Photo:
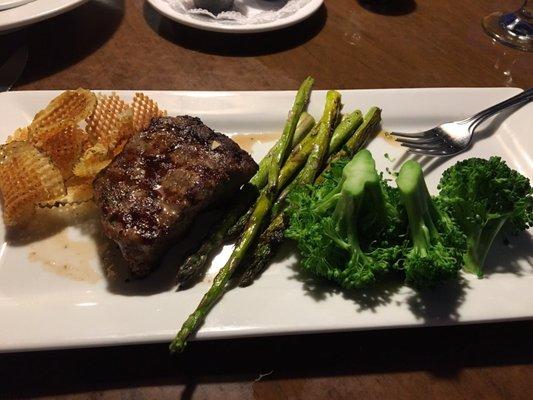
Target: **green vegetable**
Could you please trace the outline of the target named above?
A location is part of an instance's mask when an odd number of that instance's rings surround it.
[[[359,124],[356,130],[349,138],[344,145],[341,150],[331,154],[329,158],[328,157],[327,167],[317,179],[318,182],[321,182],[325,173],[327,173],[328,169],[338,161],[347,158],[351,159],[359,149],[363,148],[367,142],[375,132],[381,121],[381,109],[374,106],[368,110],[363,119],[363,122]]]
[[[350,126],[354,124],[359,125],[362,121],[361,113],[356,111],[353,115],[347,117],[338,125],[343,129],[335,129],[341,109],[341,96],[337,91],[329,90],[326,96],[326,104],[322,118],[316,129],[316,136],[313,137],[312,145],[310,146],[311,150],[303,167],[295,178],[288,184],[283,192],[278,197],[273,207],[273,215],[278,215],[281,204],[284,200],[287,193],[296,185],[312,183],[321,170],[326,157],[329,155],[330,147],[334,149],[346,138],[346,132]],[[284,183],[280,188],[286,185]]]
[[[336,126],[341,107],[340,100],[340,94],[335,91],[328,91],[327,96],[335,103],[333,108],[324,110],[330,114],[323,116],[316,128],[316,132],[312,132],[309,136],[312,141],[307,159],[303,167],[295,178],[287,185],[283,184],[284,189],[278,197],[272,208],[274,216],[277,216],[284,207],[286,197],[295,186],[312,183],[323,168],[325,156],[326,157],[337,151],[342,144],[353,130],[363,122],[361,112],[357,110],[347,116]],[[285,165],[282,170],[281,176],[287,176],[284,173]]]
[[[456,277],[462,265],[462,255],[466,247],[465,238],[457,225],[444,211],[439,209],[431,198],[424,180],[421,166],[415,161],[411,160],[404,163],[396,180],[402,202],[407,213],[411,237],[412,247],[406,249],[403,264],[406,282],[416,287],[432,287],[444,280]]]
[[[259,164],[259,168],[256,174],[251,178],[250,183],[260,189],[266,185],[268,178],[268,171],[272,157],[279,152],[282,142],[278,140]],[[296,147],[315,125],[315,120],[311,115],[304,111],[299,119],[298,124],[294,133],[293,139],[291,144],[291,148]]]
[[[328,153],[329,144],[335,129],[335,125],[341,108],[341,96],[337,91],[331,90],[327,92],[326,99],[326,105],[320,126],[318,134],[314,143],[313,148],[298,178],[299,178],[300,182],[313,182],[318,173],[323,162]]]
[[[291,150],[291,146],[296,128],[301,115],[309,102],[311,91],[314,81],[312,77],[307,77],[302,84],[296,96],[293,106],[288,115],[282,135],[279,141],[279,147],[277,150],[272,156],[268,173],[267,189],[276,187],[280,171]]]
[[[283,191],[273,207],[273,213],[276,217],[271,221],[267,229],[265,229],[258,239],[252,253],[245,263],[246,268],[241,277],[240,286],[250,286],[256,278],[268,265],[284,238],[284,232],[288,225],[289,221],[285,211],[286,201],[287,196],[297,187],[311,182],[303,180],[305,167],[300,173]],[[345,116],[336,128],[329,146],[328,152],[329,160],[336,155],[339,151],[346,155],[355,154],[365,143],[379,122],[380,110],[373,106],[363,120],[361,112],[357,110]],[[330,167],[329,161],[320,167],[322,171]],[[360,125],[364,125],[365,129],[359,129]]]
[[[346,116],[335,128],[340,110],[340,94],[335,91],[329,91],[327,95],[327,104],[331,101],[332,107],[326,107],[316,135],[315,144],[304,166],[295,179],[281,193],[272,208],[273,218],[266,229],[261,233],[249,255],[243,264],[239,285],[244,286],[250,285],[269,263],[275,251],[283,240],[286,226],[288,221],[284,212],[286,196],[295,186],[312,183],[317,175],[324,169],[324,158],[336,151],[362,121],[361,111],[356,111]]]
[[[373,284],[379,276],[387,272],[396,262],[401,254],[401,243],[403,239],[400,233],[403,224],[399,210],[397,190],[387,186],[375,168],[375,163],[369,151],[361,150],[349,163],[336,163],[325,177],[323,183],[296,188],[289,196],[289,206],[290,226],[286,233],[288,237],[297,240],[302,258],[300,265],[306,270],[318,276],[332,280],[348,289],[357,288]]]
[[[217,250],[225,243],[236,238],[243,230],[249,215],[248,211],[251,205],[258,195],[258,190],[262,189],[266,184],[268,176],[268,170],[273,154],[279,151],[280,141],[278,141],[272,148],[259,164],[259,168],[256,174],[237,196],[233,205],[215,228],[196,251],[187,257],[178,269],[177,280],[181,286],[185,286],[189,285],[197,279],[205,270],[208,262],[213,253]],[[292,147],[297,146],[313,127],[315,122],[314,118],[306,112],[303,112],[293,136]]]
[[[311,128],[307,135],[298,143],[294,145],[278,176],[278,186],[281,188],[285,187],[298,172],[306,162],[308,157],[314,146],[314,142],[318,133],[320,122]],[[253,208],[249,208],[246,212],[240,214],[240,216],[233,225],[226,231],[223,234],[230,242],[241,234],[252,212]],[[256,176],[260,173],[262,164],[269,165],[270,162],[269,155],[260,163],[260,169]],[[274,151],[279,145],[279,140],[271,151]],[[254,178],[249,182],[253,183],[256,182]],[[295,136],[299,130],[297,129]],[[266,174],[264,174],[266,179]]]
[[[464,267],[466,271],[483,276],[483,264],[494,239],[503,226],[507,224],[511,232],[518,232],[524,230],[533,225],[533,197],[529,179],[508,167],[500,157],[492,157],[488,160],[477,158],[473,158],[461,161],[449,168],[443,173],[439,185],[439,203],[457,220],[467,237],[468,248],[464,258]]]
[[[297,240],[302,257],[301,266],[313,274],[335,281],[345,288],[355,288],[372,284],[383,274],[394,269],[403,271],[406,283],[418,288],[432,287],[445,280],[456,277],[464,263],[465,269],[481,275],[483,262],[495,236],[503,226],[508,226],[512,232],[519,232],[533,225],[533,192],[528,179],[510,168],[498,157],[485,160],[476,158],[462,161],[445,171],[439,184],[440,194],[434,198],[429,195],[420,164],[411,160],[403,164],[396,180],[397,189],[390,188],[376,170],[369,151],[361,151],[347,165],[345,161],[334,163],[330,171],[325,174],[323,183],[296,188],[289,196],[290,225],[286,235]],[[269,227],[263,235],[275,242],[279,235]],[[257,249],[264,251],[261,242]]]
[[[184,323],[169,347],[171,352],[180,352],[185,348],[189,336],[198,329],[211,309],[226,291],[228,282],[258,234],[265,218],[269,213],[272,205],[280,189],[278,183],[278,175],[290,149],[297,123],[309,100],[313,79],[309,77],[302,84],[297,94],[292,108],[289,114],[281,137],[279,146],[271,158],[269,170],[267,171],[268,179],[266,186],[261,192],[247,223],[244,231],[237,243],[229,259],[216,276],[210,289],[205,294],[195,310]]]

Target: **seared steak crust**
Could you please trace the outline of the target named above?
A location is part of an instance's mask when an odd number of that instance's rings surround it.
[[[250,156],[228,137],[212,130],[202,123],[200,119],[188,116],[154,118],[147,129],[133,136],[119,155],[103,170],[98,174],[93,184],[96,202],[101,209],[101,220],[105,234],[119,245],[124,257],[128,262],[132,273],[137,276],[145,276],[157,263],[165,251],[184,235],[199,213],[220,200],[230,196],[256,172],[257,165]]]

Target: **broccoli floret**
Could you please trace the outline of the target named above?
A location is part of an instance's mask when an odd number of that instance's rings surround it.
[[[398,196],[395,189],[389,188],[375,169],[375,163],[369,151],[363,149],[349,162],[335,165],[323,184],[303,187],[293,192],[289,199],[290,226],[286,233],[288,237],[297,240],[302,257],[301,265],[306,270],[319,276],[335,281],[345,288],[351,289],[370,285],[375,282],[377,277],[390,270],[401,254],[401,248],[399,244],[403,240],[398,231],[403,222],[398,209]]]
[[[432,199],[425,183],[421,167],[416,161],[410,160],[403,164],[396,181],[402,201],[408,216],[412,245],[405,251],[403,267],[405,272],[406,282],[416,287],[431,287],[442,281],[455,277],[462,266],[462,253],[466,249],[465,238],[459,228],[449,216],[442,210],[438,208]]]
[[[438,201],[454,218],[460,225],[467,238],[468,249],[464,257],[464,267],[466,271],[483,276],[483,264],[494,239],[503,226],[507,224],[511,231],[515,233],[524,230],[533,225],[533,203],[532,190],[529,179],[508,167],[500,157],[492,157],[488,159],[473,158],[461,161],[446,170],[440,179]]]

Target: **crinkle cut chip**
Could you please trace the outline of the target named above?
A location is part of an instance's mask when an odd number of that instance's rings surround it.
[[[133,124],[135,131],[139,131],[147,128],[151,121],[154,117],[163,116],[167,114],[165,110],[160,109],[157,103],[143,93],[135,93],[132,106],[133,110]]]
[[[92,143],[101,142],[101,139],[107,136],[111,132],[115,130],[120,115],[130,108],[119,96],[114,93],[110,95],[105,95],[99,94],[97,97],[97,104],[92,114],[86,118],[86,130]]]
[[[4,221],[7,226],[21,225],[28,221],[34,213],[36,205],[41,202],[46,201],[62,196],[66,193],[65,187],[61,173],[52,163],[49,158],[40,152],[30,143],[21,141],[14,141],[0,147],[0,189],[3,199]]]
[[[8,143],[14,141],[27,141],[29,138],[29,127],[21,127],[16,130],[10,135],[8,137],[6,141],[6,143]]]
[[[4,221],[10,226],[22,224],[32,217],[36,206],[51,207],[86,202],[92,198],[91,180],[111,162],[112,158],[121,152],[124,146],[134,133],[146,128],[154,117],[167,115],[165,111],[160,109],[157,103],[143,93],[136,93],[130,106],[116,94],[97,96],[89,90],[80,89],[66,91],[57,96],[42,110],[37,113],[30,125],[16,130],[8,139],[8,143],[0,147],[0,187],[4,202]],[[69,183],[73,179],[82,181],[75,183]],[[85,130],[79,125],[86,122]]]
[[[125,143],[134,133],[133,122],[133,114],[132,109],[129,108],[124,110],[121,114],[117,116],[114,129],[108,132],[108,134],[100,138],[99,142],[103,145],[109,150],[111,159],[116,149],[121,143]]]
[[[72,170],[75,164],[79,159],[88,140],[86,132],[76,125],[67,123],[69,121],[51,126],[44,131],[39,131],[37,135],[30,136],[30,142],[41,151],[48,155],[56,167],[58,167],[65,179],[69,178],[73,174]]]
[[[89,178],[96,176],[97,173],[108,165],[111,161],[108,149],[103,144],[96,144],[85,151],[85,152],[73,168],[74,175],[78,177]]]
[[[44,202],[40,202],[39,206],[42,207],[50,208],[62,206],[83,203],[91,200],[93,197],[92,180],[88,180],[84,183],[75,184],[71,186],[67,185],[66,190],[66,194],[57,198]]]
[[[75,90],[69,90],[62,93],[51,101],[46,108],[37,113],[30,126],[30,130],[38,130],[45,129],[68,120],[73,124],[77,124],[91,115],[96,107],[97,101],[96,96],[89,90],[79,88]]]

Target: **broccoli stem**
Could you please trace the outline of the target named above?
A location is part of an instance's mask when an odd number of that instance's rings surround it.
[[[403,164],[397,179],[397,184],[402,196],[402,200],[407,212],[414,247],[420,252],[421,256],[427,256],[427,250],[431,243],[431,238],[439,235],[431,216],[437,210],[429,210],[431,199],[425,182],[420,164],[412,160],[410,160]]]
[[[336,221],[335,228],[335,234],[330,235],[338,246],[350,253],[350,259],[346,268],[357,269],[361,260],[366,262],[366,257],[364,257],[360,244],[357,231],[357,218],[364,195],[363,191],[355,194],[348,191],[343,191],[336,205],[333,215],[333,220]]]
[[[481,229],[477,230],[476,234],[467,237],[467,250],[464,256],[464,267],[465,271],[475,274],[481,279],[483,276],[483,265],[489,250],[494,240],[499,232],[506,222],[509,217],[505,217],[501,218],[497,218],[487,221]]]
[[[375,162],[369,150],[362,150],[346,165],[343,171],[343,180],[340,197],[332,217],[335,222],[335,231],[331,238],[339,244],[346,240],[347,246],[343,247],[351,254],[345,270],[339,276],[344,285],[366,285],[374,279],[372,274],[368,274],[371,263],[361,246],[358,229],[361,224],[360,219],[362,215],[363,205],[370,202],[376,205],[377,214],[384,214],[384,194],[381,185],[380,177],[375,168]],[[358,276],[357,281],[351,280],[354,276]]]
[[[292,183],[296,182],[300,184],[311,183],[303,181],[297,177],[291,184],[284,189],[273,208],[273,212],[276,216],[259,238],[240,281],[240,286],[250,286],[256,278],[268,265],[284,238],[284,232],[287,227],[288,219],[285,213],[285,206],[284,201],[288,195],[297,185]],[[329,146],[329,156],[326,165],[322,170],[328,169],[332,163],[343,157],[352,157],[365,143],[372,134],[380,121],[382,111],[376,107],[371,107],[362,120],[359,110],[355,111],[345,117],[336,128]],[[330,193],[327,198],[322,201],[316,212],[320,213],[332,207],[337,201],[340,194],[340,184],[336,191]],[[317,180],[323,176],[323,171]],[[312,138],[312,133],[307,136]]]
[[[438,209],[433,202],[426,185],[420,164],[415,161],[411,160],[403,164],[396,181],[403,204],[406,209],[413,247],[406,250],[405,257],[403,261],[403,269],[406,281],[416,287],[431,287],[445,280],[456,276],[461,267],[464,247],[464,236],[450,218]]]
[[[233,273],[242,260],[251,244],[255,239],[262,225],[265,218],[269,213],[274,200],[279,191],[279,184],[278,175],[285,160],[293,138],[297,123],[305,107],[309,101],[313,79],[308,77],[300,87],[284,128],[277,154],[272,157],[268,173],[268,180],[266,186],[261,192],[248,222],[229,259],[216,276],[211,287],[203,297],[196,309],[186,320],[169,347],[171,352],[180,352],[185,348],[189,336],[198,329],[211,309],[222,296],[227,288],[227,284]]]
[[[285,188],[274,205],[272,214],[276,216],[282,208],[282,204],[290,190],[295,186],[294,183],[301,180],[301,176],[304,172],[300,170],[313,150],[318,135],[322,120],[320,120],[300,143],[294,147],[280,172],[279,179],[281,188]],[[328,157],[337,152],[342,145],[354,130],[356,128],[362,124],[363,120],[361,116],[361,112],[357,110],[341,119],[340,110],[334,123],[340,122],[333,133],[328,150]],[[251,209],[241,217],[227,233],[226,236],[232,238],[238,235],[242,230],[251,213]],[[298,176],[293,180],[293,176],[300,171]],[[281,225],[279,220],[276,224]]]

